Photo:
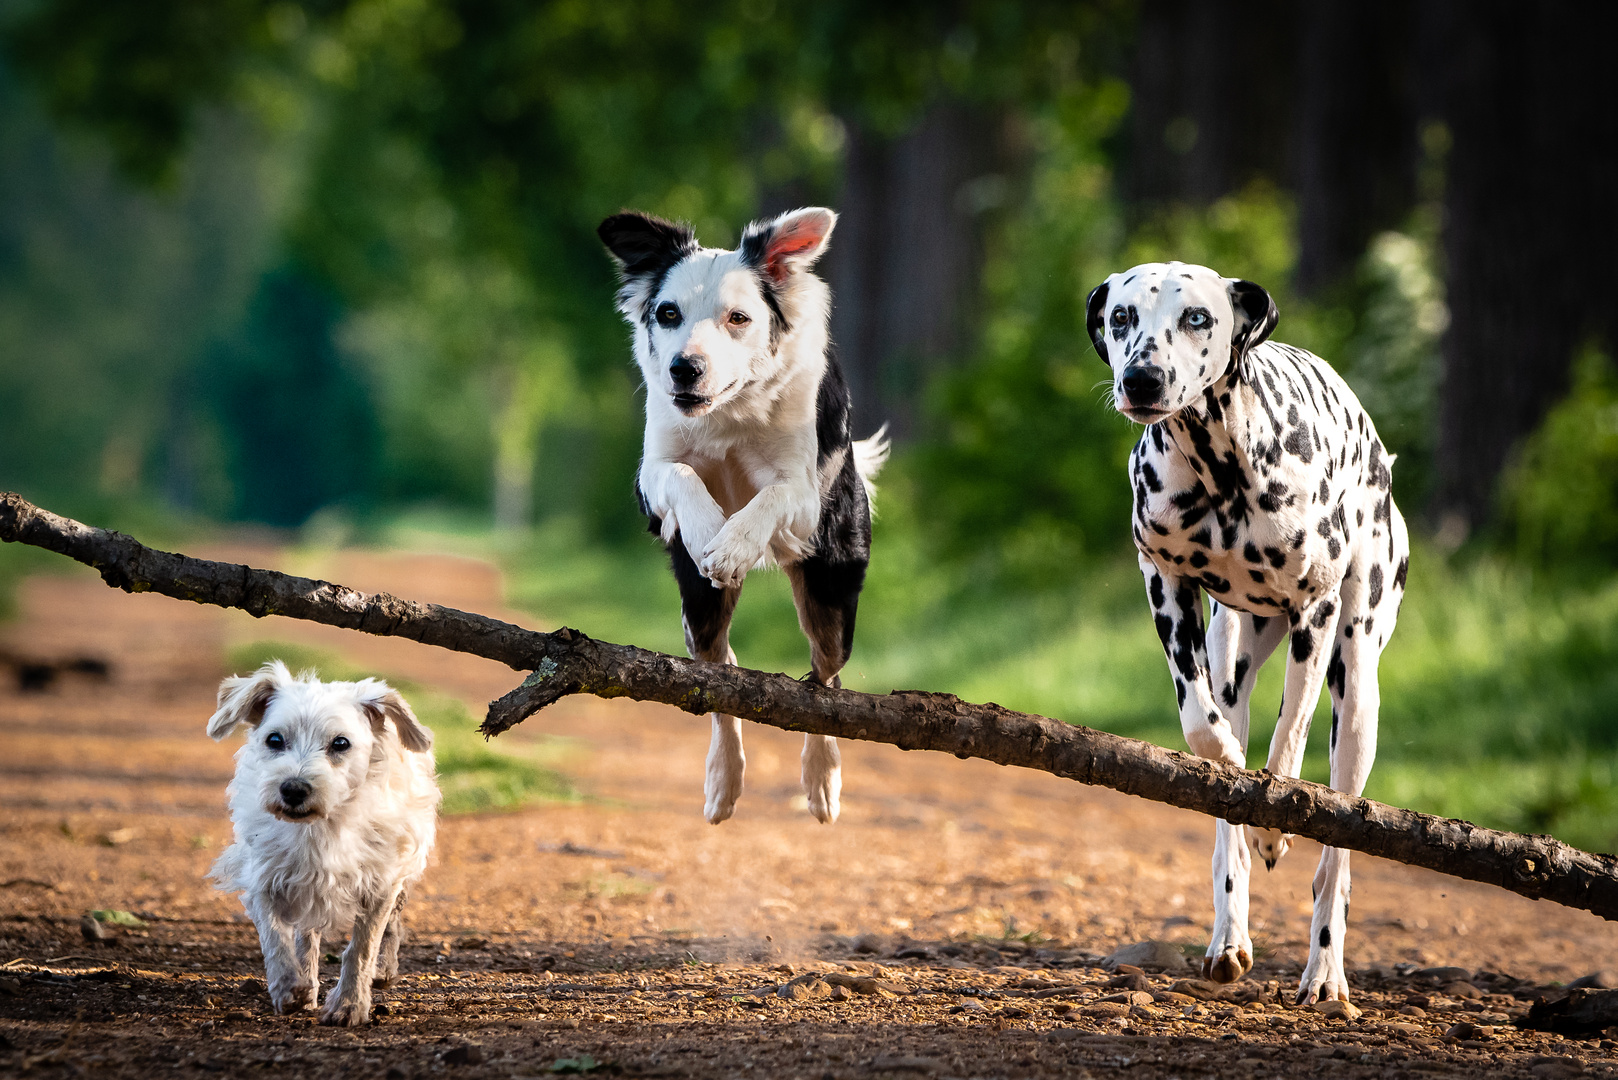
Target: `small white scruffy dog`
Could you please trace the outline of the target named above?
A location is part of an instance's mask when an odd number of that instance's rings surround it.
[[[227,791],[235,838],[213,867],[210,877],[225,891],[238,893],[259,933],[270,996],[278,1014],[293,1013],[317,1002],[321,936],[352,928],[337,984],[328,994],[319,1018],[323,1024],[358,1026],[369,1022],[373,985],[388,985],[397,975],[405,890],[423,874],[433,842],[439,801],[431,733],[420,724],[400,694],[381,681],[321,682],[309,671],[295,678],[281,661],[270,661],[251,676],[225,678],[206,732],[217,741],[247,724],[251,734],[236,756],[236,773]]]

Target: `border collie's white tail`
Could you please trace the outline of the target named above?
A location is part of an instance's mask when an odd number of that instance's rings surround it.
[[[892,446],[887,437],[887,425],[883,424],[876,433],[866,439],[853,441],[852,446],[856,470],[865,487],[868,499],[874,513],[874,503],[877,490],[873,480],[887,460]]]

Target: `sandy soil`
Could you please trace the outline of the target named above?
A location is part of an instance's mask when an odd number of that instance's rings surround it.
[[[1349,953],[1358,1019],[1331,1018],[1288,1004],[1306,953],[1310,879],[1319,850],[1304,842],[1272,873],[1256,877],[1252,920],[1261,963],[1247,980],[1214,993],[1191,970],[1118,974],[1101,957],[1136,941],[1207,942],[1212,824],[1189,813],[1031,773],[869,744],[845,744],[844,819],[824,828],[807,815],[797,788],[797,740],[750,726],[748,788],[734,820],[714,829],[699,818],[706,723],[662,707],[573,699],[505,738],[565,737],[572,748],[562,767],[587,796],[583,802],[445,820],[434,866],[412,902],[401,982],[377,994],[386,1011],[368,1028],[343,1032],[270,1012],[255,938],[236,901],[212,891],[203,875],[230,831],[222,803],[233,750],[202,735],[230,644],[266,638],[304,642],[464,698],[478,711],[516,679],[499,665],[414,644],[115,592],[87,573],[27,581],[19,620],[0,631],[13,650],[43,657],[95,654],[114,664],[110,681],[66,674],[44,693],[0,686],[0,1075],[458,1075],[530,1076],[575,1071],[636,1076],[926,1077],[1165,1076],[1618,1076],[1614,1042],[1516,1030],[1511,1023],[1556,984],[1618,966],[1618,927],[1586,914],[1358,856]],[[284,553],[235,545],[207,552],[492,613],[502,610],[497,572],[473,560],[350,552],[294,566]],[[84,940],[79,921],[89,909],[128,909],[147,921],[102,944]]]

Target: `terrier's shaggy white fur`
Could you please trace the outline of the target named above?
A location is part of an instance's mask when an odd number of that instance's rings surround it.
[[[319,1020],[324,1024],[358,1026],[369,1022],[373,985],[385,986],[396,977],[406,891],[424,872],[434,839],[439,796],[431,738],[399,693],[377,679],[323,683],[309,673],[294,677],[281,661],[272,661],[250,676],[225,678],[206,733],[220,741],[245,724],[252,732],[236,756],[236,773],[227,791],[235,838],[210,873],[221,889],[239,895],[260,936],[270,997],[278,1013],[293,1013],[317,1002],[321,935],[352,930],[336,985],[327,995]]]

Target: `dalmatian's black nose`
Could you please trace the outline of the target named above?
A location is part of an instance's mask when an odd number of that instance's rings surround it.
[[[702,357],[690,354],[679,354],[669,368],[671,380],[676,389],[687,389],[694,385],[704,372],[705,368]]]
[[[279,785],[279,793],[283,802],[288,808],[295,809],[304,803],[312,792],[312,786],[304,780],[293,779],[284,781]]]
[[[1123,372],[1122,383],[1127,399],[1131,405],[1141,406],[1153,404],[1161,397],[1165,383],[1163,371],[1160,367],[1141,365],[1129,365]]]

